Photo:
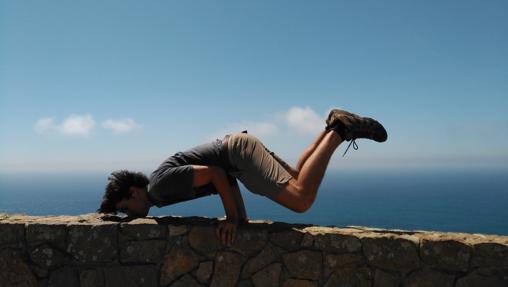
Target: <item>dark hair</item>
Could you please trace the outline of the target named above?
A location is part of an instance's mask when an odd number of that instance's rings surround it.
[[[129,199],[131,196],[129,189],[132,186],[141,188],[145,188],[149,182],[148,178],[144,174],[140,172],[133,172],[125,170],[119,170],[111,173],[111,174],[108,178],[109,181],[106,187],[105,193],[103,197],[102,202],[99,209],[97,209],[97,212],[104,213],[117,213],[116,204],[123,199]]]

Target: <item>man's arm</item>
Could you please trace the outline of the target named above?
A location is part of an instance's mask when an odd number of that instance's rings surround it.
[[[193,186],[201,186],[210,183],[212,183],[220,195],[226,214],[226,222],[219,225],[218,232],[219,237],[224,244],[229,246],[233,243],[239,219],[238,206],[237,208],[235,197],[227,179],[226,173],[222,168],[211,166],[205,166],[193,165],[193,170],[194,174],[193,179]]]
[[[248,223],[248,219],[243,200],[238,184],[236,184],[232,186],[231,187],[235,200],[239,215],[239,222],[240,224],[244,223]]]

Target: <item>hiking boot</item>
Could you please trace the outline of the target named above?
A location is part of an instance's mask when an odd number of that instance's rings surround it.
[[[344,110],[334,109],[329,114],[326,123],[327,125],[326,130],[334,130],[339,133],[342,139],[348,141],[360,138],[365,138],[380,142],[386,141],[387,137],[387,133],[383,126],[377,121],[368,117],[362,117]]]

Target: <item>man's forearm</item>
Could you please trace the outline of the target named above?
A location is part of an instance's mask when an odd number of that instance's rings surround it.
[[[213,176],[212,181],[221,198],[226,214],[228,220],[233,222],[238,223],[240,215],[239,214],[239,208],[238,208],[234,193],[231,186],[230,186],[225,173],[223,169],[217,169]]]
[[[238,185],[233,185],[235,186],[231,186],[231,190],[234,196],[238,212],[239,213],[240,221],[244,221],[243,222],[247,221],[247,215],[243,199],[240,191]]]

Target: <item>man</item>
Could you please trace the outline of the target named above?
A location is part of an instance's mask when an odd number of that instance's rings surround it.
[[[358,149],[355,140],[359,138],[365,138],[381,142],[387,141],[387,133],[383,126],[374,119],[360,116],[343,110],[333,109],[328,116],[325,129],[319,134],[314,142],[303,152],[295,168],[292,167],[268,149],[255,137],[245,132],[228,135],[222,140],[218,139],[214,142],[200,145],[183,152],[179,152],[168,158],[152,173],[149,179],[142,173],[123,170],[113,172],[108,179],[109,181],[100,207],[96,212],[109,213],[121,212],[133,217],[143,217],[147,215],[151,206],[160,207],[212,194],[220,194],[226,215],[226,220],[220,222],[217,229],[217,235],[224,245],[230,246],[234,241],[237,225],[249,222],[236,178],[240,180],[250,192],[264,196],[296,212],[304,212],[312,206],[329,161],[336,148],[344,141],[350,141],[354,149]]]

